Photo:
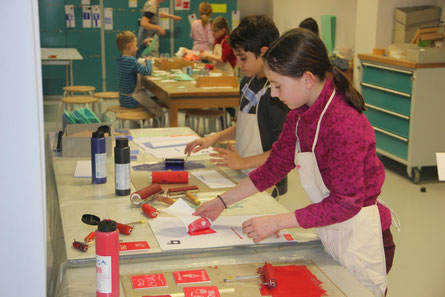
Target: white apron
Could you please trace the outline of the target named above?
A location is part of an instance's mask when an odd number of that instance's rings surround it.
[[[234,69],[228,61],[227,61],[223,63],[219,62],[215,62],[215,67],[220,70],[224,72],[226,74],[230,76],[233,76],[234,74]],[[223,42],[227,40],[229,38],[227,35],[226,37],[222,39],[221,43],[217,44],[214,45],[213,50],[213,54],[220,57],[222,56],[222,46]]]
[[[372,291],[374,295],[379,297],[384,296],[387,284],[386,265],[379,211],[376,204],[371,206],[363,207],[358,214],[346,221],[323,227],[315,228],[326,250],[331,256],[351,273],[365,286]],[[335,94],[334,90],[318,121],[316,132],[311,152],[301,152],[299,140],[297,135],[297,142],[295,154],[295,165],[297,166],[301,184],[312,203],[318,203],[331,194],[324,184],[316,159],[315,152],[320,126],[323,116],[332,100]],[[297,133],[299,119],[296,126]]]
[[[236,142],[235,147],[237,151],[241,157],[247,157],[260,154],[264,152],[262,146],[257,116],[258,112],[258,108],[261,98],[267,90],[266,83],[262,89],[257,93],[253,99],[257,101],[256,104],[256,110],[255,114],[249,114],[248,112],[251,106],[249,103],[243,110],[240,109],[238,113],[237,119],[236,136]],[[249,88],[250,84],[255,77],[254,75],[247,84],[243,88],[243,93],[240,102],[242,101],[245,96],[246,92]],[[255,169],[245,169],[241,171],[246,175]]]

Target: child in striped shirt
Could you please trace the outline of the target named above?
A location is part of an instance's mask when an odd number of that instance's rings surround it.
[[[161,107],[147,94],[141,83],[141,75],[151,75],[152,71],[152,65],[150,60],[146,58],[145,65],[139,63],[137,59],[140,57],[146,46],[150,44],[151,39],[146,39],[138,48],[136,35],[130,31],[123,31],[118,34],[116,40],[117,45],[122,54],[117,60],[119,92],[119,101],[121,106],[129,108],[135,108],[141,105],[151,113],[158,117],[162,115],[163,111]]]

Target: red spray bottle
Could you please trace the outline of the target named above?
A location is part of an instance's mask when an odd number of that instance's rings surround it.
[[[96,276],[97,282],[96,297],[119,297],[120,290],[119,283],[119,234],[116,226],[116,222],[111,220],[103,220],[98,223],[98,228],[96,232]]]

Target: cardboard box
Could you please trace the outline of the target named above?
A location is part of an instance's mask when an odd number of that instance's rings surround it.
[[[111,123],[92,123],[90,124],[70,124],[66,126],[65,132],[62,138],[62,157],[82,157],[91,158],[91,136],[92,132],[96,131],[98,127],[103,126],[107,126],[111,129]],[[112,140],[111,136],[106,136],[106,147],[107,157],[112,157]]]
[[[162,70],[181,69],[184,67],[191,66],[191,67],[195,66],[193,61],[189,61],[181,58],[170,58],[167,60],[163,60],[159,58],[156,58],[155,61],[154,65],[158,68]]]
[[[405,25],[409,25],[423,23],[431,21],[439,21],[441,14],[441,8],[434,6],[427,5],[425,6],[420,6],[406,7],[396,8],[394,14],[394,20]]]
[[[422,64],[429,63],[445,63],[445,48],[417,48],[413,49],[409,47],[406,51],[406,60],[412,61],[416,63]]]
[[[408,43],[412,41],[410,40],[415,36],[417,29],[427,27],[436,27],[440,24],[438,20],[435,21],[431,21],[420,23],[408,25],[401,23],[397,21],[394,22],[393,41],[393,43],[400,42],[404,43]]]

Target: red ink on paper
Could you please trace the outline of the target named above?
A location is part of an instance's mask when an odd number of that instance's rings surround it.
[[[177,284],[188,284],[193,283],[210,282],[210,279],[205,269],[199,269],[201,270],[181,271],[173,272],[173,275]]]
[[[260,291],[262,296],[285,297],[316,297],[327,296],[326,291],[321,286],[322,282],[318,280],[316,276],[305,266],[290,265],[288,266],[278,266],[274,267],[274,274],[277,281],[277,287],[270,289],[263,285],[261,285]]]
[[[240,239],[244,239],[243,238],[232,226],[231,228],[236,234]]]
[[[167,282],[163,274],[151,274],[149,275],[141,275],[131,276],[131,280],[132,284],[134,290],[144,289],[157,288],[167,288]]]
[[[199,287],[185,287],[184,290],[184,296],[187,297],[221,297],[217,286],[201,286]]]

